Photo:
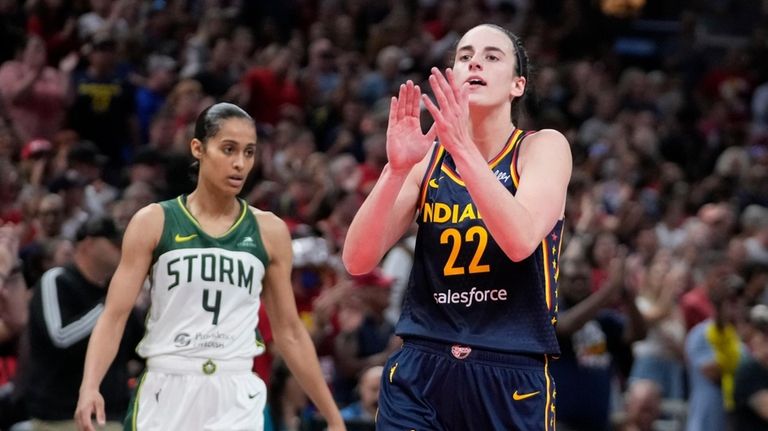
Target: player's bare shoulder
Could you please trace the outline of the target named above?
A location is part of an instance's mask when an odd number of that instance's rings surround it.
[[[559,131],[552,129],[542,129],[530,134],[523,139],[524,144],[521,148],[521,152],[532,151],[536,151],[538,147],[545,146],[547,151],[554,152],[565,152],[570,154],[570,147],[566,137]]]
[[[252,206],[249,206],[250,211],[255,217],[263,233],[264,230],[279,230],[284,227],[287,231],[287,226],[285,222],[272,212],[259,209]]]
[[[165,214],[161,205],[156,203],[151,203],[137,211],[131,219],[126,229],[124,239],[124,243],[137,243],[154,248],[160,240],[163,232],[165,218]]]
[[[571,149],[566,137],[559,131],[552,129],[543,129],[527,135],[520,144],[520,160],[517,165],[522,171],[526,163],[532,160],[537,160],[550,166],[560,168],[570,168],[572,161]]]
[[[260,234],[270,259],[273,259],[276,255],[281,254],[282,249],[287,247],[290,250],[290,243],[291,239],[289,230],[285,222],[272,212],[266,211],[250,206],[249,208],[256,219],[259,229]]]

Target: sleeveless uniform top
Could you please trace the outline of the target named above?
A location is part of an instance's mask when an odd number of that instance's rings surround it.
[[[251,358],[260,352],[256,336],[262,282],[268,262],[268,258],[255,217],[245,202],[241,200],[241,212],[233,226],[223,235],[215,238],[206,234],[186,207],[186,196],[162,202],[165,218],[162,236],[153,254],[153,261],[150,272],[151,305],[146,322],[146,332],[136,351],[145,358],[163,355],[173,355],[224,360]]]
[[[437,145],[433,152],[428,169],[423,180],[417,216],[418,229],[413,266],[400,319],[396,329],[397,334],[404,337],[412,336],[500,351],[537,354],[560,354],[556,334],[558,259],[564,220],[559,220],[532,255],[520,262],[515,262],[508,258],[486,228],[479,212],[455,167],[454,161],[442,146]],[[524,137],[531,133],[515,129],[504,148],[488,165],[498,179],[512,194],[516,193],[519,178],[516,165],[520,147]]]

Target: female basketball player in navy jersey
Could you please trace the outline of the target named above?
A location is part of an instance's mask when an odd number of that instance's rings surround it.
[[[382,382],[377,430],[553,430],[555,417],[555,387],[548,370],[550,358],[560,352],[554,330],[557,309],[556,290],[566,192],[572,168],[570,148],[563,135],[555,130],[520,131],[511,119],[513,107],[525,93],[528,64],[520,39],[497,25],[480,25],[468,31],[458,43],[453,67],[443,74],[434,68],[429,79],[437,104],[431,101],[410,81],[400,87],[399,95],[391,101],[387,141],[388,165],[351,224],[343,252],[343,262],[353,275],[371,270],[416,218],[419,227],[413,268],[397,332],[404,340],[403,348],[388,360]],[[419,101],[423,101],[435,121],[426,135],[419,126]]]
[[[250,372],[253,356],[259,352],[255,332],[261,300],[265,305],[273,328],[275,343],[289,367],[328,422],[329,429],[340,431],[345,428],[338,410],[323,379],[312,343],[297,313],[290,283],[291,259],[291,240],[285,223],[272,214],[252,208],[237,197],[256,158],[256,131],[252,118],[235,104],[219,103],[203,111],[198,118],[191,146],[193,156],[200,162],[197,188],[190,194],[143,208],[133,217],[124,236],[122,258],[110,285],[104,309],[90,339],[75,418],[81,430],[93,430],[92,416],[104,423],[103,399],[99,393],[100,382],[114,357],[126,321],[147,275],[151,283],[151,303],[145,336],[137,348],[138,353],[147,359],[147,370],[141,379],[126,419],[126,430],[262,430],[266,390],[264,383]]]

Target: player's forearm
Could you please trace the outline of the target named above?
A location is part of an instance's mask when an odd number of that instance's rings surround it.
[[[89,341],[84,368],[83,378],[80,390],[98,389],[105,374],[115,357],[117,353],[125,326],[127,317],[122,319],[118,316],[110,315],[108,310],[106,310],[100,317],[93,331]]]
[[[342,257],[345,266],[350,273],[359,274],[368,272],[376,266],[386,252],[403,234],[412,220],[414,208],[398,208],[396,201],[408,177],[408,172],[394,172],[387,164],[373,189],[355,216],[347,232]]]
[[[498,180],[478,151],[471,150],[464,154],[454,157],[460,172],[477,210],[481,214],[483,222],[491,235],[508,257],[514,261],[520,261],[530,256],[547,233],[543,227],[544,223],[528,211]]]
[[[297,379],[301,386],[330,426],[337,426],[344,423],[321,372],[316,352],[309,335],[299,320],[282,331],[275,331],[275,343],[291,372]]]

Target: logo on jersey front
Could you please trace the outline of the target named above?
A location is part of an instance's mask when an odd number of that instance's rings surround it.
[[[177,233],[174,239],[176,243],[182,243],[187,242],[197,237],[198,236],[197,234],[193,234],[185,236],[183,236]]]
[[[510,173],[503,172],[497,169],[494,172],[494,173],[498,180],[503,184],[507,184],[507,183],[511,177]]]
[[[254,247],[257,245],[251,236],[247,236],[236,245],[239,247]]]
[[[220,332],[214,332],[206,333],[198,332],[193,336],[185,332],[179,332],[174,338],[173,344],[180,349],[191,345],[196,348],[207,348],[218,349],[225,348],[235,340],[235,336]]]
[[[433,298],[437,304],[446,305],[462,305],[468,308],[476,304],[488,302],[493,302],[506,301],[508,297],[508,293],[506,289],[498,289],[478,290],[477,287],[473,287],[468,291],[459,292],[449,289],[445,292],[437,292],[433,293]]]
[[[184,347],[188,346],[191,342],[191,338],[189,334],[183,332],[178,334],[174,337],[174,345],[177,347]]]
[[[431,179],[430,179],[428,183],[431,188],[433,188],[437,189],[439,186],[437,179],[433,179],[435,178]]]

